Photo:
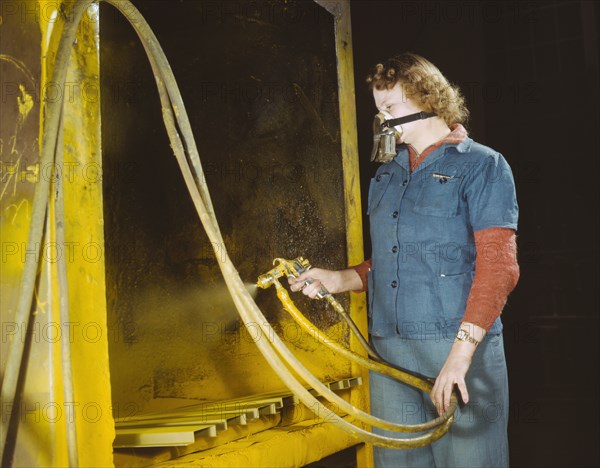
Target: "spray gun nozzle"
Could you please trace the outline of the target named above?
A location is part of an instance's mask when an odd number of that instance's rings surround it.
[[[274,285],[275,277],[269,272],[258,277],[257,286],[263,289],[268,289],[266,288],[270,287],[273,283]]]
[[[266,289],[275,283],[276,280],[286,274],[286,270],[285,266],[286,260],[277,258],[272,263],[277,266],[266,273],[258,277],[258,281],[257,286],[263,289]]]

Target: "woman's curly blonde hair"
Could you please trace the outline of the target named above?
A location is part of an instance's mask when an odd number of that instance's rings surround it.
[[[435,112],[449,127],[457,123],[466,124],[469,116],[469,112],[465,104],[464,97],[457,86],[452,84],[447,80],[436,66],[426,59],[414,53],[407,52],[393,57],[382,63],[377,64],[366,80],[370,88],[380,90],[393,88],[397,82],[401,84],[407,97],[425,112]]]

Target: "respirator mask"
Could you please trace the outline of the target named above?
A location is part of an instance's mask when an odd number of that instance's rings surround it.
[[[437,114],[430,112],[420,112],[397,118],[392,118],[394,117],[385,110],[375,115],[373,125],[374,141],[371,156],[371,162],[388,163],[397,155],[396,144],[401,138],[403,131],[401,125],[405,123],[428,118],[435,116]]]

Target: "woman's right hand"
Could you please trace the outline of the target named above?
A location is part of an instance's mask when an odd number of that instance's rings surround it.
[[[330,293],[335,294],[345,292],[352,290],[359,290],[362,286],[362,282],[359,275],[354,269],[336,270],[329,270],[318,268],[312,268],[296,278],[288,278],[291,291],[301,291],[313,300],[317,295],[322,286]],[[307,280],[312,280],[312,283],[306,284]]]

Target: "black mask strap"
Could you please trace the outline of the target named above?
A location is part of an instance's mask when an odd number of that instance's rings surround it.
[[[403,117],[387,120],[385,120],[381,127],[389,128],[406,123],[418,120],[425,119],[436,116],[436,114],[432,112],[426,113],[428,112],[420,112],[412,114]]]

